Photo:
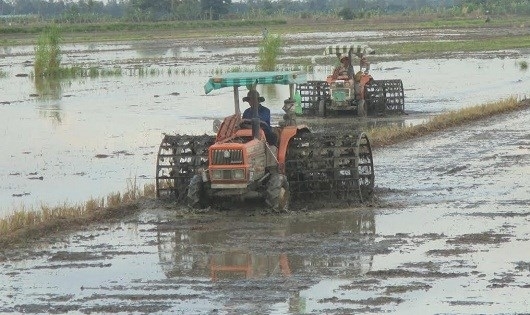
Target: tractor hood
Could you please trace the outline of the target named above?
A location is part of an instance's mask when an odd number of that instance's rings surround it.
[[[214,90],[229,87],[250,86],[258,84],[280,84],[284,85],[295,84],[302,84],[307,82],[307,77],[304,72],[294,71],[272,71],[270,72],[238,72],[228,73],[210,78],[204,86],[205,93],[207,94]]]
[[[375,54],[375,50],[364,44],[356,43],[352,43],[348,44],[340,44],[327,46],[324,52],[324,55],[337,55],[349,53],[350,49],[356,56],[364,55]]]

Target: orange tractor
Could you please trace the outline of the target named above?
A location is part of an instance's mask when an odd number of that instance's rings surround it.
[[[326,47],[324,55],[336,55],[340,60],[347,59],[347,69],[348,75],[343,78],[332,74],[324,81],[312,81],[298,85],[298,92],[300,96],[300,103],[297,114],[308,116],[328,116],[343,113],[361,117],[368,116],[382,116],[390,114],[404,114],[404,93],[402,80],[398,79],[386,80],[375,80],[369,73],[369,63],[365,56],[375,54],[375,51],[366,45],[358,44],[351,44],[347,45],[335,45]],[[353,56],[359,57],[359,70],[355,72],[353,64]]]
[[[295,106],[294,93],[297,85],[306,83],[306,74],[301,72],[264,72],[230,73],[210,78],[205,85],[206,95],[214,90],[229,87],[233,88],[235,113],[225,118],[218,128],[216,135],[165,135],[159,148],[156,170],[156,193],[159,198],[174,198],[196,208],[205,208],[214,204],[216,199],[234,199],[261,198],[273,210],[279,212],[287,211],[291,203],[296,203],[308,200],[341,200],[361,202],[371,197],[374,186],[374,178],[372,152],[368,137],[363,132],[349,131],[338,133],[312,133],[306,125],[296,125],[294,110]],[[266,123],[260,120],[252,104],[252,119],[242,119],[239,103],[240,88],[246,87],[252,90],[263,84],[279,84],[288,86],[290,97],[284,101],[283,108],[286,113],[278,126],[270,127],[278,140],[274,143],[268,143],[265,135]]]

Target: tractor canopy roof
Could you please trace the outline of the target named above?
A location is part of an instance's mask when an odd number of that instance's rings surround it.
[[[351,43],[347,44],[340,44],[327,46],[324,51],[324,55],[334,55],[347,54],[351,50],[353,55],[359,56],[364,55],[375,54],[375,50],[374,50],[367,45],[358,43]]]
[[[210,78],[204,86],[205,93],[207,94],[214,90],[226,87],[233,87],[246,86],[248,87],[259,84],[280,84],[284,85],[293,84],[301,84],[307,82],[307,77],[304,72],[296,71],[270,71],[268,72],[236,72],[228,73]]]

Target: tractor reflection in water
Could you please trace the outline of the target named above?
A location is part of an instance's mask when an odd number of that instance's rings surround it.
[[[354,278],[371,270],[373,257],[370,248],[374,244],[375,230],[375,219],[373,211],[363,209],[356,211],[341,211],[303,219],[288,218],[283,222],[242,221],[216,220],[196,227],[193,222],[186,222],[178,225],[187,227],[173,231],[166,225],[160,225],[157,234],[160,263],[168,278],[194,277],[201,278],[209,277],[212,281],[225,280],[288,277],[292,275],[316,275],[323,275],[341,278]],[[297,237],[308,233],[319,239],[318,235],[336,235],[337,239],[331,239],[318,245],[314,248],[300,247]],[[328,254],[322,256],[321,247],[338,246],[345,249],[333,254],[326,250]],[[256,234],[260,237],[248,237]]]

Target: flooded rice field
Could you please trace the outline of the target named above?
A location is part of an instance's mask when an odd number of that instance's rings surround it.
[[[530,113],[527,109],[374,151],[376,201],[364,207],[293,213],[282,215],[260,215],[254,208],[196,214],[174,205],[149,200],[138,214],[121,221],[86,227],[74,234],[49,236],[39,247],[0,251],[0,313],[116,313],[237,314],[412,314],[484,314],[527,313],[530,309],[529,213],[530,179]],[[158,69],[156,75],[125,75],[114,77],[74,79],[43,88],[21,74],[31,73],[32,47],[4,48],[0,65],[9,76],[0,79],[0,129],[4,154],[0,155],[0,216],[16,207],[79,202],[125,189],[127,182],[153,183],[156,153],[163,133],[210,133],[213,120],[232,113],[232,94],[227,89],[204,96],[203,85],[214,70],[256,63],[256,38],[244,38],[227,41],[112,44],[66,46],[64,62],[118,66],[135,73],[137,66]],[[372,61],[371,74],[377,79],[402,78],[406,97],[404,124],[419,122],[430,115],[512,96],[530,96],[530,73],[520,69],[517,62],[529,59],[529,51],[497,51],[474,55],[437,56],[409,61],[382,58]],[[320,52],[320,44],[337,35],[321,33],[291,38],[284,55]],[[278,122],[286,95],[275,89],[260,91]],[[442,34],[418,32],[410,35],[386,34],[393,40],[430,39]],[[360,42],[378,41],[386,35],[378,32],[350,33]],[[330,66],[317,66],[310,76],[318,80],[332,70]],[[234,43],[248,43],[238,50]]]
[[[34,207],[44,204],[51,206],[85,201],[89,197],[103,197],[112,192],[123,191],[130,180],[140,184],[153,182],[156,151],[164,133],[212,133],[212,120],[232,114],[232,93],[227,88],[205,96],[203,86],[209,77],[219,71],[227,71],[235,67],[255,68],[259,37],[242,37],[229,40],[215,39],[207,41],[176,41],[106,44],[64,44],[62,63],[66,66],[79,65],[107,70],[117,68],[123,72],[121,76],[75,78],[58,82],[34,82],[32,76],[33,46],[4,47],[0,55],[0,68],[8,75],[0,80],[0,97],[2,148],[5,153],[0,158],[0,217],[19,206]],[[521,97],[528,93],[529,72],[520,70],[518,62],[529,59],[529,51],[496,51],[485,54],[463,56],[457,52],[450,58],[446,56],[407,61],[386,60],[383,52],[372,60],[371,73],[375,79],[402,79],[405,90],[407,122],[418,122],[417,112],[428,115],[516,95]],[[329,33],[314,33],[287,37],[283,56],[291,58],[321,59],[325,45],[336,42]],[[281,118],[285,89],[270,87],[261,92],[275,117],[273,124]],[[350,32],[334,36],[350,36],[361,42],[380,41],[385,32]],[[394,40],[427,39],[428,32],[412,32],[408,38],[402,33],[390,32],[387,37]],[[317,65],[308,78],[321,80],[332,71],[332,65]],[[433,33],[432,38],[451,35]]]

